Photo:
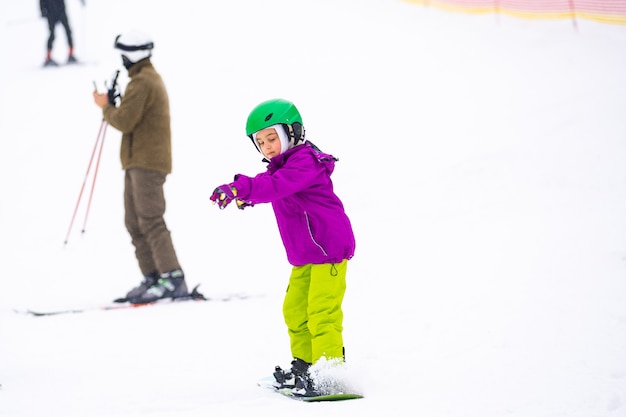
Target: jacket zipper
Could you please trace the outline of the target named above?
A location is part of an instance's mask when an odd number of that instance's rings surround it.
[[[328,256],[327,252],[324,249],[316,240],[313,235],[311,229],[308,214],[305,210],[304,214],[306,221],[308,231],[310,238],[315,245],[321,250],[324,256]]]

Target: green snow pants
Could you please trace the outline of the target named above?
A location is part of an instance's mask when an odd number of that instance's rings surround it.
[[[292,356],[313,364],[322,357],[329,359],[343,358],[343,317],[342,304],[346,287],[347,259],[339,264],[310,264],[293,267],[283,306],[283,313],[289,336]]]

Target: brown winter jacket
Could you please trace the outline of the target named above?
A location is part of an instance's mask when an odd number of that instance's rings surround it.
[[[128,74],[131,79],[127,86],[120,104],[117,108],[108,103],[103,109],[103,117],[109,124],[122,132],[122,138],[120,154],[123,169],[142,168],[154,170],[168,175],[172,169],[171,138],[169,101],[166,89],[161,77],[156,71],[148,58],[137,63],[130,68]]]

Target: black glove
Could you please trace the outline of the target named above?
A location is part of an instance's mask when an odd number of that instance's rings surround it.
[[[116,107],[116,102],[117,98],[121,96],[118,90],[118,88],[117,83],[115,86],[107,91],[108,100],[111,105],[115,107]]]
[[[117,81],[119,74],[120,70],[117,70],[111,82],[111,86],[107,91],[108,100],[111,105],[115,107],[117,106],[116,103],[118,97],[121,98],[121,93],[120,93]]]

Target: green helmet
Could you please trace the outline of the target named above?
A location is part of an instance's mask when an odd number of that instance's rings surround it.
[[[281,124],[291,125],[296,122],[302,125],[302,119],[300,114],[294,104],[289,101],[282,99],[273,99],[262,102],[253,109],[248,117],[246,125],[246,135],[250,135],[272,125]]]

